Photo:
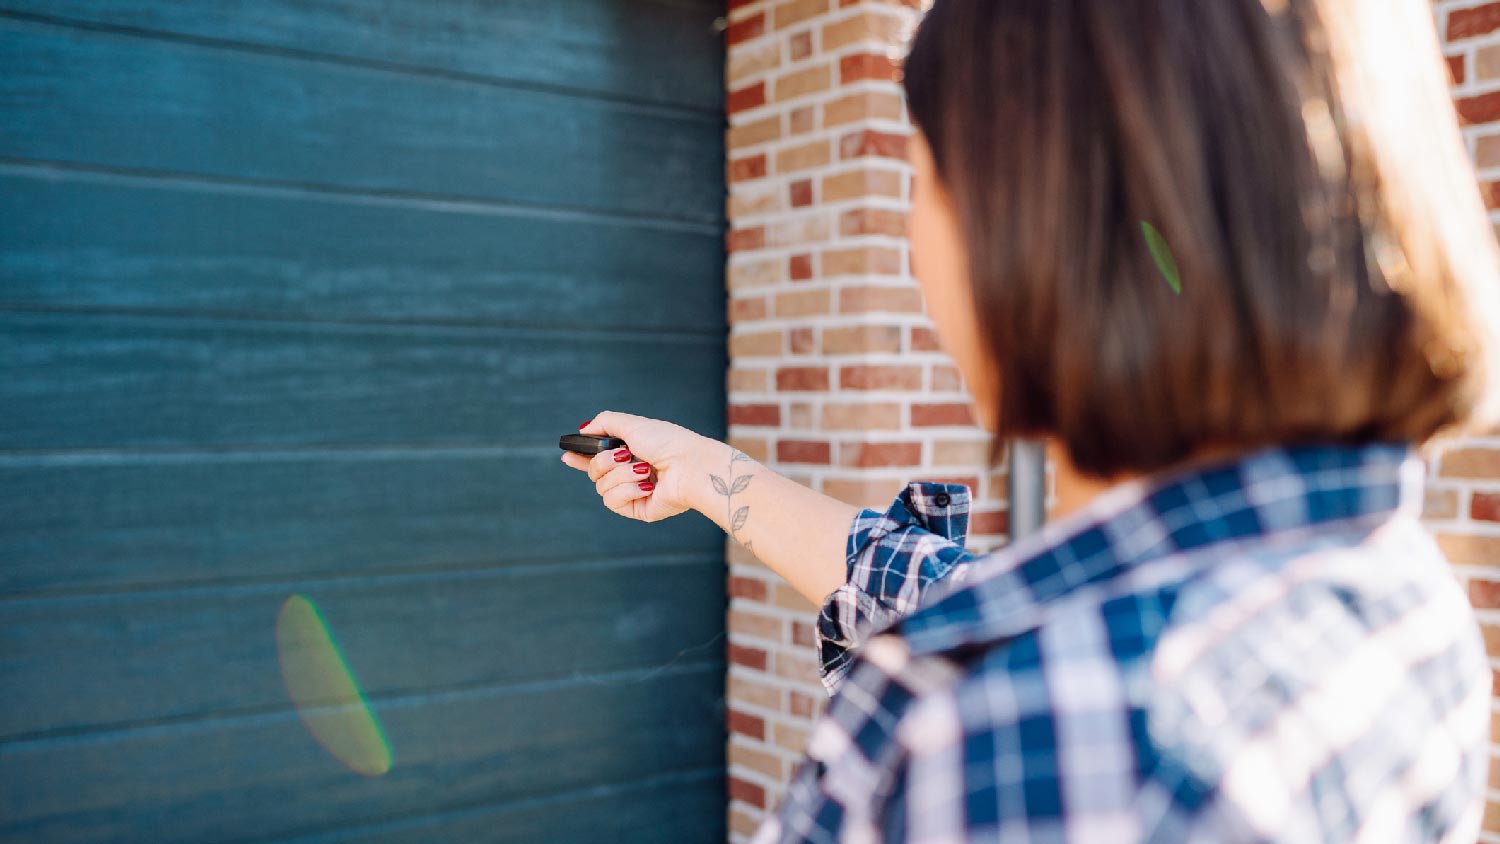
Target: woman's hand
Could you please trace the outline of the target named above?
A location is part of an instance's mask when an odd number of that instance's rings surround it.
[[[623,516],[645,522],[660,521],[690,509],[686,493],[690,473],[702,469],[696,465],[706,446],[717,442],[673,423],[621,412],[602,411],[579,431],[585,435],[618,437],[626,441],[628,448],[607,450],[591,456],[565,451],[561,457],[562,462],[589,475],[607,508]],[[650,487],[641,489],[642,482]]]

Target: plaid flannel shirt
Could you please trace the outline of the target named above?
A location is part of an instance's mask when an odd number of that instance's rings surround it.
[[[785,842],[1014,842],[1474,842],[1479,826],[1489,761],[1490,673],[1475,616],[1439,549],[1419,522],[1423,464],[1405,445],[1267,447],[1236,459],[1118,485],[1044,531],[982,557],[964,550],[970,500],[966,485],[910,482],[884,513],[865,508],[854,520],[848,542],[848,582],[828,596],[815,627],[824,681],[832,696],[777,809],[755,833],[754,844]]]

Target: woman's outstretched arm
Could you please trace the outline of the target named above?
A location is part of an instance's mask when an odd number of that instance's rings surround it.
[[[689,475],[684,477],[686,498],[690,506],[716,523],[813,604],[820,607],[833,591],[845,584],[847,577],[847,541],[859,508],[816,491],[775,472],[727,443],[704,437]]]

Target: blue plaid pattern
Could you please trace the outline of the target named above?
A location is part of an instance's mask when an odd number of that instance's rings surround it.
[[[1114,487],[1081,510],[987,556],[965,550],[970,495],[962,484],[909,483],[884,513],[865,508],[854,520],[848,543],[848,581],[827,598],[815,627],[824,683],[832,696],[777,811],[757,830],[753,844],[788,842],[1018,842],[1473,842],[1479,828],[1488,768],[1490,673],[1477,622],[1443,555],[1419,522],[1423,464],[1401,444],[1280,446]]]

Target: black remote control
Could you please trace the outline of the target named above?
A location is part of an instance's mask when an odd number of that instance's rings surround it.
[[[560,437],[560,448],[580,454],[593,455],[609,450],[626,446],[625,440],[617,437],[597,436],[581,434],[568,434]]]

